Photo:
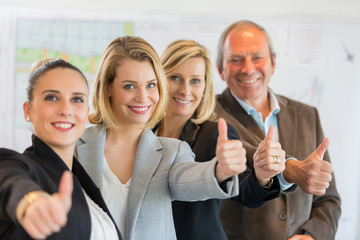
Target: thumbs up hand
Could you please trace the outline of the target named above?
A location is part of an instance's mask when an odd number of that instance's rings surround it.
[[[64,173],[59,184],[59,192],[53,194],[48,197],[40,197],[35,200],[26,208],[24,216],[22,219],[22,225],[31,238],[38,239],[44,239],[48,236],[56,232],[59,232],[62,227],[67,223],[67,215],[70,210],[72,203],[73,179],[72,174],[68,171]]]
[[[216,152],[216,156],[218,161],[216,168],[216,177],[219,183],[225,180],[234,175],[240,174],[246,170],[246,151],[242,144],[241,140],[228,140],[227,133],[227,126],[226,122],[222,117],[218,121],[218,130],[219,134],[217,142]]]
[[[314,152],[310,154],[307,158],[302,161],[289,160],[287,164],[287,169],[284,173],[284,177],[287,181],[296,183],[302,190],[310,194],[319,195],[323,195],[328,187],[329,187],[329,183],[332,179],[331,173],[333,172],[332,164],[329,162],[323,160],[324,155],[329,146],[329,138],[324,138],[322,142]]]
[[[275,130],[273,126],[270,126],[267,134],[264,139],[259,145],[253,157],[254,163],[254,168],[256,176],[258,183],[262,186],[266,186],[271,178],[284,171],[285,167],[285,151],[282,150],[280,143],[273,141],[273,138],[275,134]]]

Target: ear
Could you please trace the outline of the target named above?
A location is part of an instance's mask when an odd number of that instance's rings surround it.
[[[275,52],[272,56],[272,74],[274,74],[276,63],[276,56]]]
[[[29,118],[31,122],[31,115],[30,106],[29,102],[25,101],[27,102],[24,102],[23,106],[23,110],[25,121],[28,117]]]
[[[220,65],[217,64],[216,67],[217,65],[217,69],[222,80],[225,81],[223,74],[223,70],[221,69]]]

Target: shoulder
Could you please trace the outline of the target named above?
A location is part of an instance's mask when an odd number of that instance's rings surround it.
[[[161,142],[162,148],[162,153],[166,155],[167,153],[170,154],[176,153],[177,154],[193,154],[191,149],[188,143],[187,142],[172,138],[162,137],[158,137],[160,144]]]
[[[106,135],[106,130],[105,130],[98,126],[93,126],[86,128],[85,131],[78,141],[76,145],[78,145],[82,143],[92,141],[98,139],[102,134]]]
[[[207,137],[218,137],[218,122],[212,121],[206,121],[200,125],[201,132],[198,134],[200,134]],[[231,124],[227,123],[228,131],[228,138],[231,139],[239,139],[239,136],[236,130]]]
[[[291,99],[282,95],[280,95],[276,94],[276,97],[280,105],[291,106],[295,106],[301,108],[312,110],[316,108],[315,107],[304,103],[293,99]]]
[[[0,148],[0,160],[14,160],[19,161],[19,160],[23,161],[28,159],[29,158],[26,154],[20,153],[16,151],[4,148]]]
[[[306,104],[296,100],[294,100],[284,96],[276,94],[276,97],[279,103],[280,107],[280,109],[285,108],[291,108],[295,109],[297,113],[301,115],[304,114],[313,114],[317,115],[318,113],[317,109],[313,106]]]
[[[17,157],[21,155],[21,154],[13,150],[8,149],[4,148],[0,148],[0,158],[15,157]]]
[[[159,141],[164,148],[179,148],[179,146],[183,143],[185,142],[174,138],[162,137],[157,137]]]
[[[27,155],[13,150],[2,148],[0,148],[0,163],[2,166],[9,165],[9,164],[13,166],[20,166],[27,169],[31,168],[32,165],[33,167],[35,163],[36,162],[32,160],[30,156]]]

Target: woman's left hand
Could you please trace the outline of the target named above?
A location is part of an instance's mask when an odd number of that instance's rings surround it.
[[[226,122],[222,117],[218,121],[218,129],[219,135],[217,140],[216,155],[218,162],[216,168],[216,177],[219,183],[233,176],[241,173],[246,170],[246,151],[242,144],[241,140],[228,140],[227,133],[227,126]]]

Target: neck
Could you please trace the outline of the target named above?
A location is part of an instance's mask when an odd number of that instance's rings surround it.
[[[166,114],[160,126],[158,135],[164,137],[174,138],[178,139],[180,136],[182,131],[185,126],[185,125],[189,119],[190,118],[172,116],[171,114]]]
[[[125,142],[130,146],[137,146],[137,144],[143,131],[143,129],[141,128],[133,127],[127,127],[120,130],[108,129],[107,132],[106,137],[106,141],[110,141],[114,144],[121,144]]]
[[[62,159],[69,169],[71,172],[73,163],[73,157],[75,144],[71,147],[61,148],[52,148],[53,151]]]
[[[265,96],[259,99],[254,100],[256,101],[244,101],[248,104],[253,107],[256,111],[261,113],[262,115],[263,121],[264,121],[266,117],[267,117],[271,110],[270,103],[269,93],[265,95],[263,95]]]

